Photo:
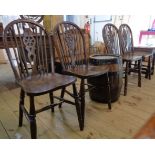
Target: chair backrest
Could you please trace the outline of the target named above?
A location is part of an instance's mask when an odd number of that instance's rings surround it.
[[[49,73],[49,67],[51,71],[54,72],[53,56],[50,39],[49,36],[46,31],[40,24],[30,20],[20,19],[17,20],[13,21],[7,25],[4,31],[4,42],[6,47],[6,51],[12,68],[16,79],[18,82],[23,79],[37,74],[42,75]],[[50,68],[49,64],[51,64]]]
[[[57,53],[62,65],[63,69],[64,70],[68,70],[66,69],[78,67],[84,64],[87,64],[87,56],[85,46],[85,41],[84,36],[80,28],[75,24],[71,22],[61,22],[56,25],[54,29],[54,41]]]
[[[102,30],[102,34],[106,49],[108,54],[114,54],[121,55],[121,52],[120,43],[118,30],[116,26],[112,24],[109,23],[105,25]]]
[[[129,25],[125,24],[121,24],[119,28],[119,32],[120,40],[122,51],[123,53],[128,52],[133,52],[133,38],[131,28],[130,29]]]

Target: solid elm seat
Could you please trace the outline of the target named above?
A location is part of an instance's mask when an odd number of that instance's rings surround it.
[[[19,83],[22,88],[24,88],[25,92],[27,92],[27,94],[32,94],[36,95],[43,94],[52,90],[56,90],[60,88],[64,87],[70,84],[75,82],[76,81],[75,77],[71,76],[67,76],[61,75],[56,73],[52,75],[53,74],[48,73],[47,75],[43,75],[43,76],[38,75],[30,77],[29,77],[25,79],[20,82]]]
[[[63,72],[66,73],[70,75],[73,75],[77,77],[85,79],[89,77],[98,76],[104,74],[102,73],[107,73],[109,71],[109,67],[107,66],[98,66],[100,67],[96,66],[90,65],[89,66],[83,65],[82,66],[75,68],[68,69]]]

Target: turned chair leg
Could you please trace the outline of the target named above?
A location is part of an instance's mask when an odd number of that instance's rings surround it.
[[[20,97],[19,108],[19,127],[21,127],[23,123],[23,109],[22,108],[24,105],[25,92],[21,89],[20,93]]]
[[[65,93],[65,88],[66,87],[62,88],[61,93],[61,98],[63,98]],[[63,107],[62,106],[62,102],[60,105],[59,103],[59,108]]]
[[[126,63],[125,73],[125,77],[124,90],[124,96],[128,95],[127,94],[127,90],[128,80],[128,74],[129,66],[129,62],[127,60]]]
[[[80,107],[80,102],[79,97],[77,92],[76,85],[75,84],[71,85],[73,86],[73,92],[75,100],[76,111],[77,113],[78,119],[80,130],[83,130],[82,121],[82,119]]]
[[[146,71],[145,78],[149,78],[150,81],[152,72],[151,60],[151,56],[148,57],[148,62]]]
[[[37,137],[37,130],[36,121],[35,116],[36,118],[35,109],[34,100],[34,96],[30,96],[30,110],[29,114],[30,126],[31,137],[32,139],[36,139]]]
[[[54,103],[53,92],[51,92],[49,93],[50,103],[52,105]],[[54,112],[54,107],[51,107],[51,112]]]
[[[81,107],[81,114],[82,122],[82,126],[81,130],[85,129],[84,128],[84,124],[85,114],[85,90],[84,79],[81,79],[80,88],[79,97],[80,95]]]
[[[138,63],[138,87],[141,87],[141,68],[142,60],[139,60]]]
[[[154,75],[154,66],[155,58],[155,54],[153,54],[152,59],[151,71],[151,75]]]
[[[129,67],[128,70],[128,75],[132,74],[131,73],[130,69],[131,67],[131,62],[129,62],[128,67]],[[136,68],[137,63],[136,65],[136,61],[134,65],[135,65]]]
[[[108,73],[106,74],[107,76],[107,81],[108,95],[108,108],[111,109],[111,86]]]
[[[151,57],[149,55],[148,66],[148,76],[151,81]]]

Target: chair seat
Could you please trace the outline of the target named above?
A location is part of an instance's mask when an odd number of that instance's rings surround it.
[[[153,55],[153,52],[151,51],[142,51],[134,50],[134,55],[145,57],[149,57]]]
[[[73,68],[69,68],[69,69],[64,71],[64,73],[68,73],[67,74],[76,76],[80,78],[84,78],[84,79],[89,77],[98,76],[108,72],[109,70],[109,66],[107,65],[96,66],[88,65],[89,66],[84,65],[82,66],[81,66]]]
[[[142,56],[137,55],[132,53],[125,53],[122,57],[123,60],[126,61],[137,61],[142,59]]]
[[[153,55],[153,52],[151,51],[146,51],[138,49],[136,49],[131,53],[132,52],[125,53],[125,57],[128,56],[129,57],[133,56],[134,57],[139,56],[144,57],[148,57]]]
[[[30,78],[25,79],[20,82],[19,84],[26,93],[29,94],[38,95],[46,93],[50,91],[56,90],[62,88],[63,86],[67,86],[75,82],[76,80],[76,78],[75,77],[63,75],[54,73],[55,74],[48,74],[43,76],[39,75],[33,76]]]

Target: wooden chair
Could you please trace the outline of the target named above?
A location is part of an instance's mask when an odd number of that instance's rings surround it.
[[[142,64],[142,73],[144,73],[146,78],[152,79],[151,78],[151,67],[152,65],[151,60],[153,60],[153,52],[151,51],[143,50],[143,48],[138,47],[140,48],[136,49],[134,48],[133,39],[132,31],[130,27],[128,26],[130,25],[125,24],[121,24],[119,28],[119,31],[121,43],[122,50],[124,53],[129,52],[131,52],[135,54],[133,55],[142,56],[143,59]],[[147,62],[145,61],[147,58]],[[136,65],[138,64],[133,64]]]
[[[30,20],[21,19],[10,22],[6,27],[4,31],[4,40],[8,57],[13,71],[15,76],[16,81],[21,88],[20,94],[19,109],[19,126],[22,126],[23,122],[23,112],[30,123],[31,138],[37,138],[37,127],[35,118],[37,114],[46,110],[51,109],[52,112],[54,112],[54,107],[64,102],[71,104],[76,106],[76,109],[80,128],[82,131],[82,125],[80,109],[79,101],[77,92],[75,84],[76,78],[72,76],[58,74],[54,72],[54,64],[52,47],[49,36],[45,30],[40,24]],[[76,102],[72,102],[63,98],[57,97],[52,94],[55,90],[63,89],[71,84],[73,88],[73,94],[71,94],[75,101]],[[34,97],[42,95],[49,93],[50,104],[40,109],[36,110],[34,101]],[[30,99],[30,104],[28,111],[24,105],[24,101],[25,93]],[[51,66],[50,71],[48,65],[50,61]],[[57,103],[54,102],[54,98],[58,99]]]
[[[85,80],[91,77],[99,76],[100,75],[107,74],[107,84],[106,82],[108,89],[108,94],[109,100],[108,105],[109,109],[111,109],[111,105],[110,88],[108,74],[108,66],[104,65],[105,66],[93,66],[89,65],[88,60],[88,56],[86,52],[85,44],[85,40],[80,28],[75,24],[70,22],[62,22],[58,24],[57,24],[54,30],[54,41],[57,53],[59,57],[63,70],[63,74],[72,75],[76,77],[80,78],[80,88],[79,93],[81,104],[81,111],[83,123],[83,129],[84,127],[85,105],[85,88],[86,82]]]
[[[132,53],[133,52],[129,53],[122,52],[120,36],[119,38],[119,32],[116,26],[112,24],[106,24],[103,28],[102,32],[103,38],[107,52],[108,53],[117,55],[121,55],[122,56],[123,64],[125,63],[125,68],[124,72],[125,74],[124,91],[124,96],[128,95],[127,94],[128,77],[129,72],[134,71],[138,72],[138,86],[141,87],[141,66],[142,56],[137,56]],[[132,61],[133,62],[138,62],[138,63],[136,67],[137,68],[133,68],[129,67]]]

